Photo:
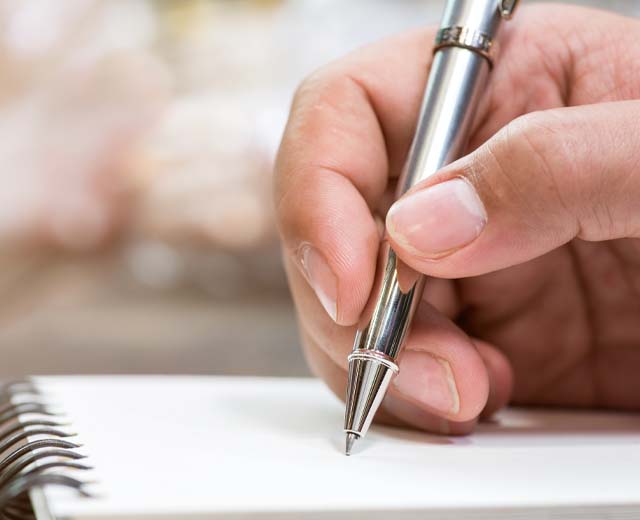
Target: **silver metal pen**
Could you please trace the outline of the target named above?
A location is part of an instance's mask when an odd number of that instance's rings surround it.
[[[405,192],[463,154],[477,103],[486,84],[495,54],[495,40],[501,20],[510,18],[519,0],[448,0],[436,39],[433,59],[414,138],[398,187],[397,198]],[[353,350],[349,357],[349,370],[345,413],[346,455],[350,454],[354,441],[365,435],[393,377],[398,373],[398,358],[424,287],[425,277],[406,266],[397,257],[386,240],[381,243],[375,284],[356,335]]]

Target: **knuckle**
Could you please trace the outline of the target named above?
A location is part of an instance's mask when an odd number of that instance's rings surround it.
[[[577,223],[576,217],[577,197],[579,193],[574,189],[580,172],[576,162],[576,141],[570,138],[573,124],[555,110],[531,112],[516,118],[500,131],[487,147],[500,177],[498,184],[494,189],[503,200],[508,197],[513,199],[536,222],[565,222],[573,220]],[[550,212],[557,213],[552,220],[548,217]]]
[[[606,197],[606,179],[598,167],[598,146],[584,139],[582,128],[586,121],[565,109],[534,112],[518,117],[497,134],[496,139],[487,147],[496,165],[494,169],[500,173],[500,187],[509,186],[509,197],[515,197],[520,207],[526,209],[527,216],[533,219],[532,224],[552,226],[564,234],[588,240],[598,240],[612,235],[617,227],[610,202]],[[500,195],[499,188],[493,190]],[[517,180],[508,180],[511,176]]]
[[[326,72],[326,66],[325,66],[315,70],[305,77],[299,84],[294,93],[293,100],[293,106],[294,108],[304,102],[307,97],[315,92],[326,80],[327,73]]]
[[[321,112],[323,103],[322,99],[331,97],[326,91],[331,88],[331,74],[323,67],[310,74],[299,85],[294,94],[288,122],[278,152],[274,166],[274,181],[273,196],[277,217],[281,214],[280,209],[289,193],[299,185],[298,179],[311,165],[300,164],[303,160],[303,151],[312,145],[311,139],[318,135],[318,129],[322,124]]]
[[[558,127],[558,123],[549,118],[549,114],[538,112],[532,112],[516,119],[507,128],[505,143],[513,156],[517,159],[520,166],[528,166],[527,170],[534,174],[536,182],[549,182],[554,189],[558,189],[558,182],[555,165],[559,163],[564,163],[562,149],[553,145],[554,135],[562,132]]]
[[[594,227],[602,231],[611,223],[609,211],[593,202],[599,198],[602,187],[595,179],[588,180],[586,176],[590,168],[590,150],[582,138],[582,133],[579,129],[580,119],[566,117],[566,111],[558,110],[530,114],[522,128],[520,135],[524,150],[531,162],[538,188],[548,202],[545,206],[558,212],[564,225],[570,224],[573,236],[585,238]]]
[[[340,98],[340,94],[348,80],[348,76],[341,72],[340,62],[336,62],[320,67],[307,76],[299,85],[294,93],[293,102],[293,111],[296,112],[300,110],[306,111],[334,105],[336,99]]]

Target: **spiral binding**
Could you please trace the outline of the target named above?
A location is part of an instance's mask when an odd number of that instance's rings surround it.
[[[82,495],[88,496],[85,487],[86,483],[62,472],[69,469],[85,471],[92,469],[78,461],[86,457],[72,450],[81,447],[67,439],[76,435],[60,429],[67,425],[41,401],[42,396],[36,386],[30,381],[13,381],[0,386],[0,520],[20,520],[35,519],[28,492],[34,488],[52,485],[73,488]],[[22,397],[19,402],[14,399],[17,395]]]

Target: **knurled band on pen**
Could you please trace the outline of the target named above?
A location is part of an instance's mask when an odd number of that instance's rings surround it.
[[[491,66],[493,65],[493,59],[496,53],[495,43],[490,36],[473,28],[460,26],[453,26],[449,27],[444,27],[439,30],[436,36],[434,49],[434,53],[443,48],[448,47],[456,47],[468,49],[481,55],[486,58]]]

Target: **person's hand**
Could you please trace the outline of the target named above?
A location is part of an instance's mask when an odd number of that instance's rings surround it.
[[[480,414],[490,414],[507,403],[640,409],[640,129],[640,57],[640,22],[600,11],[557,5],[539,5],[521,9],[500,35],[500,52],[478,111],[467,156],[429,178],[393,205],[386,217],[387,236],[402,260],[430,277],[400,364],[400,372],[385,400],[379,419],[444,433],[468,433]],[[429,67],[434,30],[423,30],[367,47],[314,73],[297,91],[277,162],[275,196],[288,273],[310,366],[340,397],[344,396],[347,362],[358,320],[371,289],[384,216],[410,144]]]

